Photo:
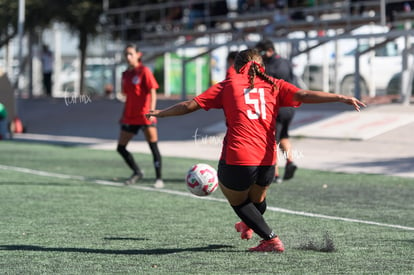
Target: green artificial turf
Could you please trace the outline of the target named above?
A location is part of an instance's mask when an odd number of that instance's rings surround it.
[[[271,186],[267,200],[269,208],[264,216],[284,242],[286,250],[283,254],[267,253],[248,253],[247,248],[257,245],[260,239],[256,236],[250,241],[241,240],[233,226],[238,220],[219,190],[205,200],[189,195],[184,183],[184,176],[188,168],[196,162],[205,162],[217,167],[217,162],[203,160],[163,157],[165,186],[162,190],[153,189],[154,175],[150,155],[133,154],[146,173],[145,179],[137,185],[129,187],[118,184],[131,174],[116,151],[101,151],[82,148],[4,141],[0,142],[0,274],[238,274],[414,274],[414,180],[380,175],[357,175],[314,171],[299,169],[293,180]],[[100,184],[101,180],[115,182],[113,186]],[[312,213],[329,217],[311,216]]]

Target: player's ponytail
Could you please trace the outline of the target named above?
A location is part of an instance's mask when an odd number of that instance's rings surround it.
[[[273,89],[272,92],[277,91],[278,89],[277,85],[272,81],[268,75],[258,69],[256,72],[257,75],[262,79],[268,83],[272,85]]]
[[[248,72],[249,78],[249,84],[250,84],[249,88],[252,89],[254,88],[254,80],[256,76],[256,73],[258,70],[256,63],[252,63],[250,67]]]

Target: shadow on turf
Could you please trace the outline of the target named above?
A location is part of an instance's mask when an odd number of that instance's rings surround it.
[[[130,249],[124,250],[104,249],[82,248],[76,248],[68,247],[64,248],[54,247],[47,247],[27,245],[0,245],[0,250],[19,251],[27,251],[50,252],[67,252],[86,253],[103,254],[126,255],[155,255],[170,254],[184,252],[204,252],[215,251],[224,248],[230,248],[234,246],[222,245],[209,245],[205,247],[183,248],[173,248],[167,249],[163,248],[147,249]]]
[[[124,240],[139,241],[146,241],[150,239],[145,238],[140,238],[124,237],[106,237],[102,239],[107,240]]]

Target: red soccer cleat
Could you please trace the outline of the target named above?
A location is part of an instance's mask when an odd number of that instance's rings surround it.
[[[262,240],[258,246],[250,248],[249,251],[254,252],[278,252],[280,253],[284,251],[284,246],[281,240],[277,237],[269,240]]]
[[[245,223],[241,221],[236,223],[235,226],[236,231],[241,233],[241,239],[245,239],[248,240],[252,238],[253,234],[253,230],[248,227]]]

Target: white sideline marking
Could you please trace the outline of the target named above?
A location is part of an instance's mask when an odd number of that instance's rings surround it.
[[[307,212],[290,210],[282,208],[268,206],[267,209],[271,211],[295,215],[325,219],[335,220],[348,222],[357,223],[387,227],[400,229],[414,231],[414,227],[410,227],[392,224],[388,224],[370,221],[347,218],[311,213]],[[88,179],[87,177],[70,175],[49,172],[19,167],[12,166],[0,165],[0,169],[24,173],[36,175],[41,176],[58,178],[65,179],[70,179],[96,183],[96,184],[112,186],[125,186],[122,183],[104,180],[92,179]],[[138,185],[134,185],[129,187],[135,189],[155,192],[159,192],[176,195],[188,197],[213,201],[223,202],[227,203],[227,200],[218,198],[210,197],[198,197],[193,195],[188,192],[184,192],[165,189],[155,189],[151,187],[140,186]]]

